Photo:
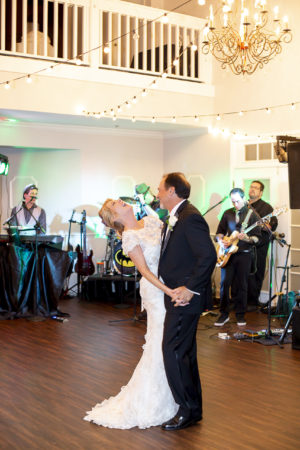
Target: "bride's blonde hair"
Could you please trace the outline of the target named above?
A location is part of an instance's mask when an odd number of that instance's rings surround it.
[[[109,198],[107,199],[106,199],[103,205],[98,214],[102,221],[104,225],[114,229],[115,230],[121,235],[124,230],[124,225],[115,219],[113,211],[111,209],[108,204],[114,200]]]

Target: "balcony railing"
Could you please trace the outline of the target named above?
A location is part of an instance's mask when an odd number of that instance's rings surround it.
[[[201,51],[201,34],[205,21],[201,19],[174,13],[167,13],[168,23],[163,23],[164,11],[117,0],[58,0],[1,0],[0,17],[0,53],[26,57],[50,60],[75,64],[75,58],[83,64],[95,68],[105,68],[147,74],[160,74],[165,71],[171,77],[197,81],[205,81]],[[196,46],[194,51],[191,47],[192,42]],[[177,57],[177,65],[172,64]]]

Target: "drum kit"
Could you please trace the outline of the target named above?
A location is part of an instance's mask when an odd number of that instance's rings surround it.
[[[106,229],[109,231],[106,233],[107,241],[104,263],[104,275],[113,275],[118,274],[124,276],[132,276],[135,274],[136,268],[134,264],[129,257],[124,254],[122,250],[122,243],[120,238],[115,231],[111,229]],[[121,196],[120,199],[129,204],[132,205],[135,217],[139,220],[146,216],[147,212],[145,206],[141,201],[138,195],[135,197]],[[159,200],[154,197],[150,207],[156,211],[159,218],[163,219],[167,212],[167,211],[159,208]]]
[[[129,257],[124,254],[122,248],[122,243],[120,238],[116,232],[112,229],[106,229],[108,230],[106,234],[107,238],[106,250],[105,254],[104,265],[104,275],[113,275],[118,274],[124,276],[134,276],[136,268],[134,264]],[[131,197],[124,196],[119,198],[127,203],[131,204],[133,207],[134,213],[138,220],[143,217],[141,205],[139,201]]]

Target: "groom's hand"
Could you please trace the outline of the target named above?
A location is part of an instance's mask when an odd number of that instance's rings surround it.
[[[184,286],[181,286],[173,290],[174,294],[174,296],[172,296],[172,302],[176,303],[174,305],[175,307],[180,306],[187,306],[192,298],[194,294]]]

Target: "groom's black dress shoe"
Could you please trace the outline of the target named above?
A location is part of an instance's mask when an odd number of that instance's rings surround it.
[[[182,429],[190,426],[201,420],[202,420],[202,416],[198,415],[199,416],[194,416],[192,415],[188,417],[180,416],[181,415],[177,415],[168,421],[162,424],[162,429],[168,431],[173,431]]]

